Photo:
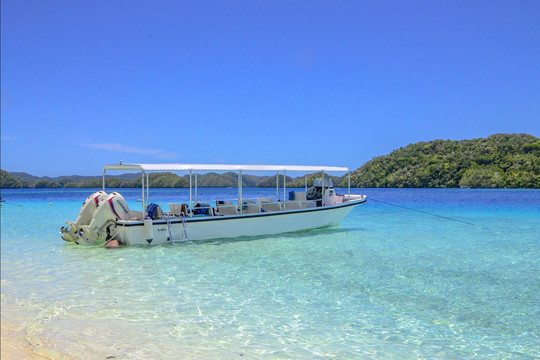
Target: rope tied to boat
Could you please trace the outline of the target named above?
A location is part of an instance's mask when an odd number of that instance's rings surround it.
[[[121,227],[116,227],[117,231],[112,235],[110,236],[109,240],[108,240],[104,243],[98,246],[102,246],[107,247],[107,244],[113,240],[115,240],[122,244],[118,239],[115,239],[116,235],[118,235],[120,231],[120,229],[124,227],[127,224],[125,223],[120,226]]]
[[[400,208],[428,215],[441,218],[448,220],[457,222],[473,226],[475,226],[475,224],[465,221],[453,218],[440,215],[428,212],[407,207],[395,204],[380,200],[370,197],[369,200]]]

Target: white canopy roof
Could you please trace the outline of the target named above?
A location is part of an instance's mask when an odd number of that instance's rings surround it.
[[[238,165],[216,164],[119,164],[115,165],[106,165],[103,170],[129,170],[149,172],[152,171],[236,171],[289,171],[312,172],[324,171],[329,172],[347,172],[350,170],[346,167],[316,166],[273,165]]]

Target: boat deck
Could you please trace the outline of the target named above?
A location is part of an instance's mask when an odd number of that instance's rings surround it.
[[[225,200],[217,200],[209,202],[193,202],[192,206],[187,202],[162,204],[156,206],[156,210],[150,213],[153,220],[180,220],[183,218],[188,221],[198,219],[202,219],[220,217],[234,217],[250,215],[260,215],[272,213],[290,213],[294,211],[319,210],[333,208],[337,206],[355,205],[358,204],[358,200],[365,200],[365,196],[361,195],[337,195],[332,202],[323,203],[322,199],[306,200],[304,193],[294,193],[294,200],[289,200],[283,201],[266,198],[243,199],[240,201],[235,199]],[[134,221],[139,222],[143,220],[143,213],[139,211],[130,211],[131,219],[119,222],[126,223]],[[169,207],[169,211],[162,211],[165,206]]]

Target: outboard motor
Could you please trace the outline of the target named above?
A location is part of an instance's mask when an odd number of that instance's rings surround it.
[[[331,178],[324,178],[324,185],[323,182],[323,178],[315,178],[314,181],[314,185],[307,190],[306,195],[306,200],[317,200],[317,207],[322,206],[323,193],[324,195],[324,205],[335,205],[337,202],[337,198]]]
[[[69,242],[73,242],[77,241],[75,234],[80,230],[81,225],[89,225],[93,217],[95,211],[102,200],[108,196],[106,192],[102,191],[98,191],[88,197],[85,201],[82,206],[79,214],[75,222],[67,221],[67,227],[62,227],[60,231],[62,239]]]
[[[129,220],[130,217],[128,205],[124,198],[119,193],[113,192],[103,201],[98,206],[89,225],[85,225],[81,226],[80,230],[77,234],[78,236],[77,242],[80,243],[94,244],[99,242],[108,240],[113,234],[111,233],[115,226],[117,220]]]

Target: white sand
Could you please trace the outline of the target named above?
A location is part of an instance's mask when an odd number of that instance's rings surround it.
[[[34,353],[31,345],[26,338],[26,335],[23,327],[6,321],[2,318],[1,329],[0,358],[3,360],[27,360],[25,359],[34,360],[40,359],[42,360],[47,358]]]

